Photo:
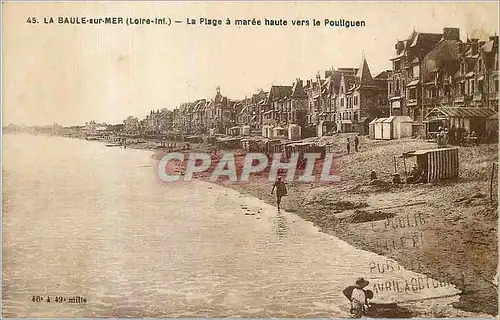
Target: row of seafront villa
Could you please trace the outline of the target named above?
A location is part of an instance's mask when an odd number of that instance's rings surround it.
[[[397,118],[411,127],[407,135],[424,136],[442,126],[448,127],[455,126],[478,132],[497,130],[498,94],[498,36],[473,36],[464,43],[460,38],[460,30],[456,28],[444,28],[442,33],[421,33],[414,31],[404,40],[398,40],[395,45],[395,55],[390,59],[394,68],[372,75],[364,55],[358,68],[342,68],[327,70],[323,75],[318,72],[315,79],[306,80],[296,79],[289,85],[274,85],[266,91],[262,90],[240,100],[230,99],[222,95],[218,86],[213,98],[184,103],[174,110],[165,109],[153,111],[142,120],[130,116],[124,122],[124,131],[129,134],[159,134],[172,131],[187,135],[205,134],[260,135],[268,138],[287,137],[293,140],[315,136],[319,137],[336,132],[357,132],[368,135],[375,122],[392,121]],[[487,126],[492,121],[497,124]]]

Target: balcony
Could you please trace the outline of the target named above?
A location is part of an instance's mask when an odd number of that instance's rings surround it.
[[[457,103],[463,102],[465,101],[465,97],[462,95],[458,96],[456,96],[453,101]]]
[[[407,106],[413,106],[417,105],[417,99],[415,98],[411,99],[408,99],[407,102]]]

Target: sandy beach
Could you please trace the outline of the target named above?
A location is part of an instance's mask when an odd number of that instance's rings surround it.
[[[456,285],[462,292],[459,301],[437,303],[433,301],[413,303],[410,307],[421,316],[461,316],[461,311],[480,312],[494,315],[498,314],[497,301],[497,223],[497,210],[496,189],[494,189],[494,200],[490,201],[490,183],[492,162],[498,161],[496,144],[482,145],[475,147],[459,147],[460,170],[459,179],[430,184],[394,185],[388,183],[370,184],[370,172],[375,169],[380,180],[390,183],[394,169],[394,157],[411,150],[437,148],[436,144],[419,139],[406,139],[391,141],[375,141],[361,136],[360,151],[349,154],[342,148],[347,135],[335,135],[338,149],[334,161],[335,167],[341,177],[341,181],[326,185],[319,182],[307,183],[292,182],[287,185],[289,191],[282,204],[283,210],[295,213],[302,218],[312,222],[324,232],[338,237],[359,248],[391,258],[411,270]],[[217,183],[263,200],[275,206],[275,196],[270,194],[272,183],[268,181],[265,173],[251,175],[247,183],[232,183],[226,180]],[[206,151],[210,148],[202,144],[192,145],[193,150]],[[399,174],[404,171],[402,162],[397,164]],[[166,152],[158,149],[155,156],[159,158]],[[244,154],[240,149],[236,158],[241,160]],[[199,174],[198,178],[202,179],[207,176]],[[379,267],[373,272],[381,272]]]

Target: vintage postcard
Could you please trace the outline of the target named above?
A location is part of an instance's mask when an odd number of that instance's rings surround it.
[[[27,2],[2,1],[2,318],[498,318],[498,192],[499,2],[486,2],[230,2]]]

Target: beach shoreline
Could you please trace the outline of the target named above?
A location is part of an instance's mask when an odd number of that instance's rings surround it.
[[[347,155],[341,152],[342,144],[338,146],[340,155],[335,157],[334,162],[342,180],[328,185],[320,182],[308,183],[293,182],[288,184],[289,191],[282,204],[282,209],[296,214],[303,219],[311,222],[323,232],[339,238],[358,248],[385,256],[396,261],[408,269],[454,285],[462,292],[458,301],[443,299],[444,305],[430,301],[410,304],[416,315],[424,317],[460,317],[469,312],[493,315],[498,315],[496,278],[497,272],[497,219],[498,215],[496,198],[491,202],[489,198],[491,163],[497,160],[498,149],[496,144],[460,148],[460,178],[429,184],[393,185],[389,183],[371,184],[369,180],[370,171],[375,168],[381,181],[390,181],[394,168],[393,155],[411,150],[436,148],[435,144],[418,139],[404,139],[400,141],[374,141],[362,136],[360,152]],[[237,183],[219,179],[215,183],[255,197],[275,206],[275,197],[270,194],[272,183],[264,173],[253,175],[244,183]],[[195,145],[193,151],[203,152],[209,146]],[[165,152],[159,148],[154,154],[159,160]],[[197,179],[209,181],[207,174],[198,174]],[[236,154],[237,161],[245,155],[240,149]],[[397,243],[405,238],[403,246]]]
[[[370,171],[375,168],[381,181],[389,181],[394,169],[393,158],[396,154],[412,150],[436,148],[434,144],[418,139],[408,139],[388,141],[374,141],[361,136],[360,153],[342,154],[345,135],[339,135],[339,153],[334,161],[342,180],[331,184],[293,182],[288,184],[288,195],[283,200],[282,209],[314,224],[322,232],[340,238],[356,248],[376,253],[398,262],[407,269],[456,286],[462,293],[458,300],[446,296],[441,299],[397,304],[413,311],[413,316],[424,317],[452,317],[498,315],[496,277],[498,256],[497,199],[490,203],[489,192],[490,163],[498,160],[498,146],[493,144],[460,148],[460,178],[431,184],[399,185],[384,183],[375,186],[369,182]],[[254,197],[275,206],[275,197],[269,193],[273,183],[264,174],[251,174],[249,181],[241,184],[218,179],[215,183]],[[160,147],[158,141],[143,139],[141,143],[127,144],[127,148],[153,151],[152,157],[158,160],[168,151]],[[190,151],[176,148],[176,152],[208,152],[214,147],[204,143],[191,145]],[[206,174],[198,174],[195,178],[211,182]],[[235,156],[241,160],[245,153],[240,149]],[[405,245],[397,245],[402,238],[406,239]],[[177,146],[182,146],[186,142],[177,142]],[[375,272],[381,272],[378,265]],[[100,141],[109,143],[109,139]]]

